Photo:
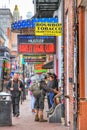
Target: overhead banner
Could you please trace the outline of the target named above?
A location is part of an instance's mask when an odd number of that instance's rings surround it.
[[[38,36],[62,36],[62,24],[61,23],[57,23],[51,22],[50,23],[46,22],[37,22],[35,25],[35,35]]]

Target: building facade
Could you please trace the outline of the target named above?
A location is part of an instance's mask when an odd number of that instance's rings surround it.
[[[12,19],[12,15],[10,9],[6,8],[1,8],[0,11],[0,28],[2,29],[5,36],[7,40],[4,44],[4,46],[8,47],[10,50],[11,46],[10,42],[11,40],[11,29]]]
[[[67,1],[65,0],[64,3],[64,82],[65,94],[64,92],[65,98],[65,121],[66,125],[70,127],[71,130],[74,130],[75,120],[74,118],[75,114],[74,116],[75,112],[74,114],[75,108],[73,107],[77,104],[74,103],[76,103],[74,99],[75,98],[74,95],[74,86],[75,88],[74,84],[75,86],[74,75],[74,59],[75,61],[74,52],[75,36],[75,32],[74,28],[75,24],[75,4],[73,0],[67,0]]]
[[[3,46],[8,48],[9,50],[11,59],[10,60],[11,66],[16,66],[17,60],[19,59],[16,59],[17,55],[18,55],[17,48],[17,34],[11,31],[11,25],[13,21],[13,17],[11,12],[9,8],[1,8],[0,11],[0,27],[2,31],[1,35],[2,33],[3,35],[3,40],[4,40],[2,45],[2,41],[1,42],[1,47],[3,44]],[[16,69],[16,67],[13,68]],[[2,38],[0,39],[2,40]]]
[[[1,26],[3,30],[6,35],[7,35],[7,28],[11,28],[12,19],[12,15],[10,9],[6,8],[1,8],[0,11],[0,28]]]
[[[87,114],[86,109],[87,111],[87,66],[87,43],[87,32],[87,0],[70,0],[72,1],[66,0],[64,2],[64,74],[65,92],[65,116],[66,126],[67,124],[70,128],[71,129],[86,130],[87,128],[87,122],[86,118]]]
[[[86,50],[87,46],[87,0],[78,0],[77,6],[78,14],[78,29],[79,35],[78,33],[79,47],[79,96],[78,111],[78,129],[81,130],[86,130],[87,128],[87,118],[86,120],[87,114],[87,99],[86,101],[87,97],[87,66],[86,68],[87,64],[87,48]]]

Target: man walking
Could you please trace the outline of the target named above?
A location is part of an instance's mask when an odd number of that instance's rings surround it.
[[[7,89],[10,91],[12,99],[13,115],[14,116],[18,117],[20,115],[19,106],[20,99],[21,91],[23,91],[24,87],[24,86],[21,80],[19,80],[19,75],[17,71],[14,75],[13,79],[9,81],[7,85]]]

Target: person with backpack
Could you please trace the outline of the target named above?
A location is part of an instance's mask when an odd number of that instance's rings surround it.
[[[44,105],[45,93],[46,93],[42,86],[42,83],[35,80],[34,81],[33,79],[32,84],[29,88],[30,92],[31,90],[35,98],[35,102],[34,106],[35,110],[35,121],[44,122],[48,121],[44,119],[43,116]]]
[[[20,115],[20,111],[19,108],[20,110],[19,105],[21,93],[22,90],[23,92],[24,86],[21,80],[19,80],[19,74],[20,73],[16,72],[15,71],[13,79],[10,80],[7,85],[6,88],[10,91],[12,100],[13,114],[13,116],[17,117]]]

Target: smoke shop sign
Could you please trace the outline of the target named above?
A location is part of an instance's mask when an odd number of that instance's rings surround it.
[[[37,22],[35,28],[35,35],[38,36],[62,36],[62,24],[61,23],[47,22]]]

